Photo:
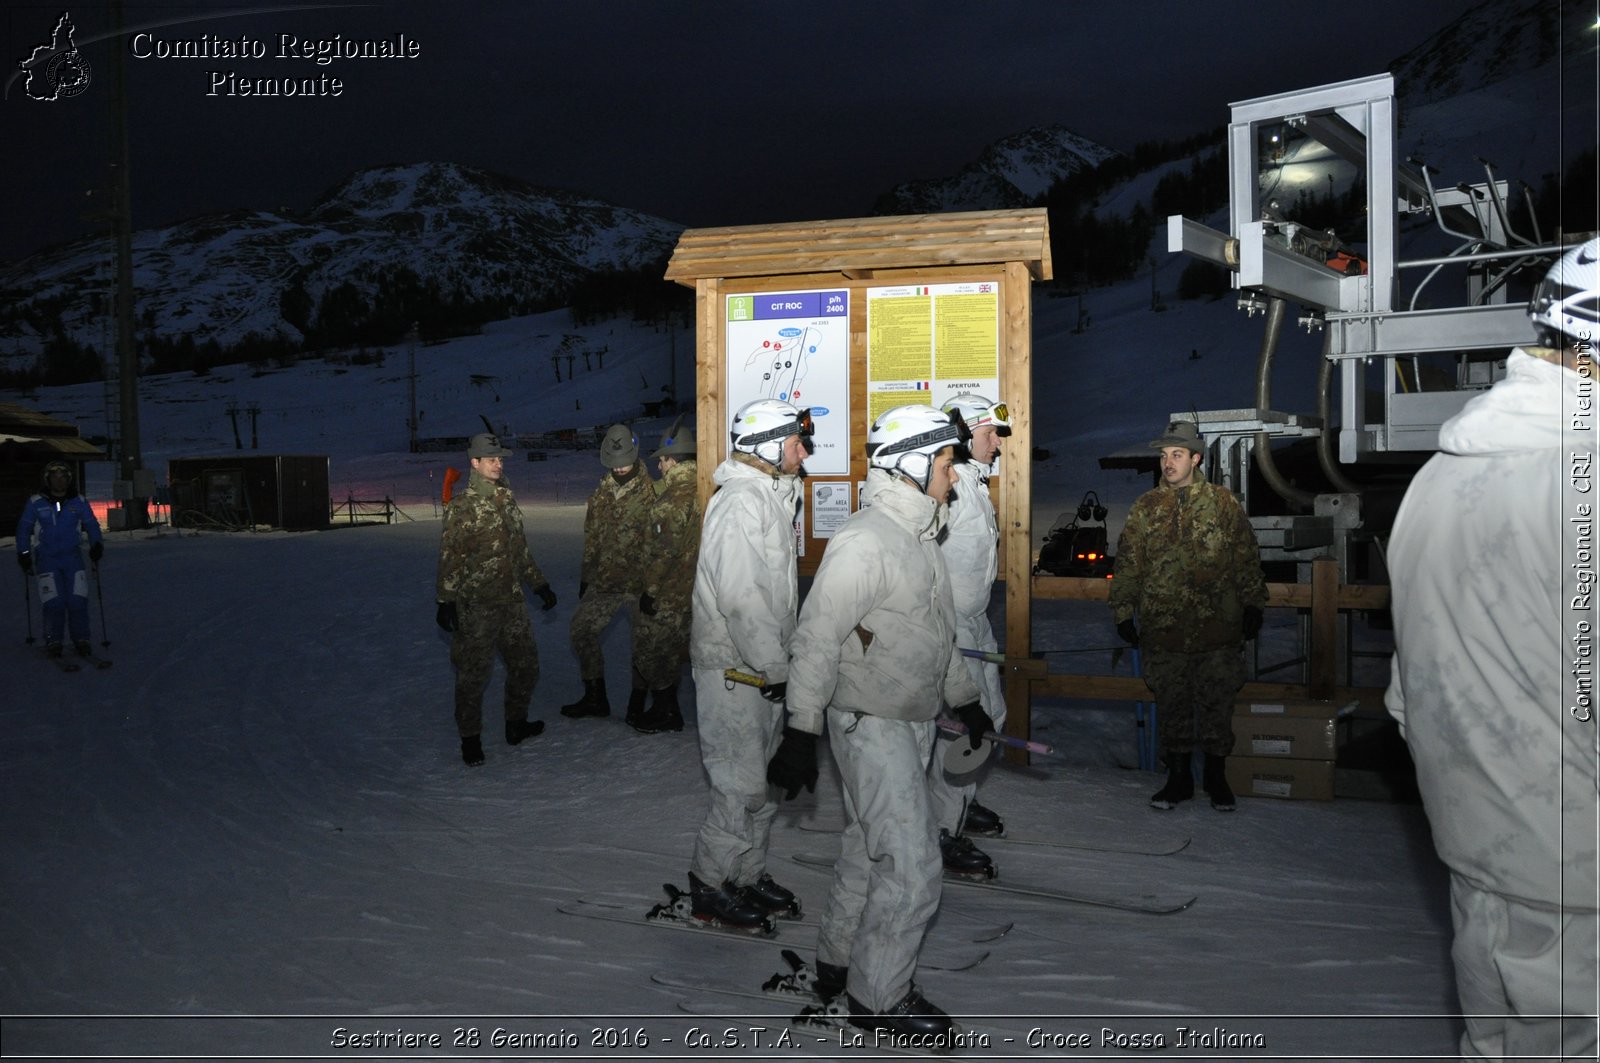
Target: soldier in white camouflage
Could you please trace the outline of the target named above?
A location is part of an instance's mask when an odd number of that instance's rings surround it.
[[[650,513],[649,537],[644,565],[644,590],[639,599],[640,616],[634,664],[652,695],[649,710],[628,713],[627,722],[642,734],[683,730],[683,719],[677,698],[682,665],[687,660],[696,564],[698,555],[702,511],[698,489],[695,434],[692,427],[683,427],[681,418],[671,426],[652,456],[661,475]]]
[[[1196,746],[1205,754],[1203,786],[1216,810],[1231,811],[1236,803],[1225,777],[1225,760],[1233,748],[1232,703],[1245,678],[1241,643],[1259,633],[1267,597],[1256,538],[1242,507],[1227,488],[1210,483],[1199,472],[1205,446],[1194,424],[1174,421],[1150,446],[1160,451],[1161,484],[1135,501],[1119,539],[1109,601],[1119,636],[1142,651],[1145,680],[1159,704],[1158,735],[1168,770],[1167,784],[1150,799],[1152,807],[1165,810],[1194,795],[1190,760]]]
[[[511,454],[493,434],[481,433],[470,440],[468,454],[472,469],[466,488],[451,499],[445,510],[436,586],[437,624],[452,635],[451,660],[455,670],[455,714],[464,762],[472,767],[485,762],[481,743],[482,703],[497,650],[505,662],[504,720],[506,742],[513,745],[542,732],[544,722],[527,720],[532,694],[540,674],[538,652],[529,621],[522,587],[525,583],[541,598],[545,611],[554,607],[557,599],[532,556],[526,540],[521,512],[503,474],[503,459]]]
[[[644,591],[641,559],[645,556],[650,509],[655,497],[655,483],[638,458],[638,440],[626,425],[614,424],[607,430],[600,447],[599,460],[607,470],[588,501],[584,532],[584,549],[580,577],[580,601],[573,614],[570,630],[571,646],[579,665],[585,691],[578,701],[562,707],[561,714],[572,718],[609,716],[610,710],[605,684],[605,665],[600,641],[620,610],[629,616],[633,659],[637,658],[640,629],[638,596]],[[643,710],[647,690],[644,678],[634,666],[628,713],[635,714]]]

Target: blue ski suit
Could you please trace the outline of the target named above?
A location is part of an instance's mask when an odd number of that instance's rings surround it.
[[[66,495],[57,497],[44,490],[28,499],[17,526],[16,541],[19,555],[31,553],[42,609],[46,646],[60,644],[65,629],[69,627],[73,643],[89,641],[88,581],[81,549],[82,536],[86,531],[91,544],[101,543],[102,531],[89,505],[75,489],[69,489]]]

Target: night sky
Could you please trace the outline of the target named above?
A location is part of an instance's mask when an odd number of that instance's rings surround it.
[[[693,227],[868,215],[875,197],[900,181],[952,174],[997,138],[1053,122],[1115,149],[1224,125],[1231,102],[1380,72],[1463,10],[1460,0],[1081,2],[1077,0],[815,0],[805,3],[573,0],[562,3],[387,0],[361,5],[125,4],[123,38],[113,41],[106,6],[7,2],[0,18],[8,73],[45,42],[65,9],[91,76],[82,94],[47,102],[31,98],[13,74],[0,107],[1,260],[104,226],[93,214],[108,179],[112,47],[122,47],[127,73],[135,228],[151,228],[217,209],[301,209],[354,170],[387,163],[449,160],[595,196]],[[281,34],[305,41],[414,41],[415,59],[279,59]],[[239,79],[342,80],[342,93],[281,97],[211,95],[214,74]],[[162,50],[213,40],[261,45],[265,59],[161,57]]]

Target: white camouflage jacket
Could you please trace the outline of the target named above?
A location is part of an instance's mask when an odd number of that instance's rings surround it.
[[[1596,721],[1576,719],[1569,695],[1575,647],[1569,638],[1582,622],[1594,627],[1593,602],[1577,598],[1571,567],[1581,552],[1575,519],[1587,501],[1592,559],[1594,494],[1575,492],[1571,478],[1575,456],[1595,455],[1595,429],[1574,432],[1568,426],[1580,407],[1578,374],[1516,350],[1508,359],[1506,377],[1441,427],[1440,450],[1415,477],[1398,512],[1387,556],[1391,576],[1396,649],[1386,701],[1411,749],[1436,848],[1450,869],[1481,888],[1539,907],[1595,909]]]
[[[879,469],[869,470],[870,506],[850,516],[829,544],[803,608],[793,641],[787,695],[789,725],[814,734],[822,733],[826,707],[907,721],[927,721],[936,717],[945,703],[956,706],[979,701],[979,695],[956,648],[954,606],[945,559],[936,541],[945,521],[944,507],[906,482]]]
[[[710,499],[704,512],[693,594],[693,615],[690,637],[691,662],[694,668],[735,669],[762,674],[772,683],[785,682],[788,674],[788,646],[796,624],[798,589],[794,520],[801,482],[798,476],[773,474],[736,456],[724,460],[712,474],[720,489]]]

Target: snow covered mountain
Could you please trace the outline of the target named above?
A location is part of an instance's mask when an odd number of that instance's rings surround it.
[[[235,345],[250,334],[300,341],[328,294],[349,283],[355,296],[371,304],[385,287],[405,283],[432,289],[443,303],[494,303],[505,307],[497,318],[558,303],[574,282],[594,271],[633,268],[667,257],[683,226],[594,199],[451,163],[414,163],[359,171],[328,192],[306,212],[245,210],[199,217],[171,227],[135,233],[133,249],[139,332]],[[11,359],[31,358],[57,330],[79,342],[104,350],[104,321],[114,277],[109,241],[76,242],[28,257],[0,274],[0,346]]]
[[[1114,150],[1079,136],[1059,124],[1020,132],[992,143],[976,160],[951,176],[901,183],[878,198],[877,212],[885,215],[1010,208],[1030,205],[1058,179],[1084,168],[1094,167],[1117,154]]]
[[[1554,61],[1559,56],[1568,66],[1577,66],[1578,57],[1594,53],[1598,41],[1592,29],[1593,8],[1580,4],[1553,4],[1545,0],[1523,0],[1515,5],[1498,0],[1483,0],[1390,64],[1403,106],[1413,107],[1475,91]]]

